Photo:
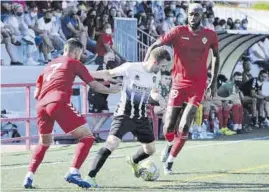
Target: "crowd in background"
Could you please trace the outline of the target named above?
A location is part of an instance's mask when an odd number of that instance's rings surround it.
[[[74,37],[80,39],[83,44],[84,52],[81,60],[86,64],[94,62],[99,65],[98,69],[103,69],[107,68],[109,62],[112,67],[118,66],[126,60],[113,47],[114,17],[136,18],[138,27],[142,31],[146,33],[151,37],[157,38],[175,26],[187,24],[187,15],[188,1],[1,1],[1,43],[5,45],[6,50],[11,58],[11,65],[35,65],[46,64],[54,58],[60,55],[63,51],[64,43],[70,38]],[[242,117],[234,117],[235,111],[242,110],[234,107],[243,104],[246,109],[252,102],[244,104],[242,98],[222,99],[220,95],[217,99],[212,100],[206,99],[202,106],[200,115],[199,126],[206,120],[212,119],[210,114],[215,113],[218,118],[220,128],[226,129],[225,134],[230,135],[242,132],[242,124],[248,124],[243,122]],[[246,52],[243,58],[237,65],[234,75],[233,82],[231,87],[240,90],[234,79],[242,79],[242,84],[254,77],[258,77],[261,69],[269,69],[269,40],[267,39],[256,44]],[[226,19],[218,18],[213,9],[215,5],[213,1],[197,1],[203,5],[204,11],[201,25],[216,31],[223,31],[228,29],[237,30],[248,30],[248,19],[240,20],[236,18],[230,18]],[[107,104],[107,96],[101,96],[95,93],[89,92],[89,104],[90,112],[105,112],[109,110]],[[265,122],[264,118],[269,116],[268,102],[264,99],[265,103],[256,102],[257,109],[253,104],[250,112],[253,120],[252,124]],[[159,85],[160,91],[165,98],[167,98],[170,90],[171,78],[170,71],[164,70],[161,73],[161,80]],[[12,51],[14,47],[27,46],[27,61],[24,63],[17,59],[16,54]],[[227,83],[231,84],[224,75],[219,75],[220,88]],[[146,44],[150,43],[142,33],[138,33],[138,39]],[[98,129],[106,121],[103,119],[95,123]],[[233,128],[229,126],[229,119],[236,119]],[[227,91],[231,94],[227,96],[234,95],[234,92]],[[96,102],[96,97],[100,100]],[[210,126],[210,121],[206,126]],[[226,128],[230,128],[230,133]],[[104,103],[100,106],[98,103]],[[253,119],[258,117],[259,120]],[[268,93],[264,93],[268,97]],[[232,103],[236,100],[236,104]]]
[[[11,65],[33,65],[46,64],[53,58],[62,53],[64,41],[72,37],[79,38],[83,44],[85,51],[81,59],[87,64],[94,61],[98,64],[102,63],[104,54],[109,51],[113,51],[120,60],[121,57],[113,47],[114,18],[119,17],[136,18],[139,29],[147,33],[152,37],[156,38],[168,31],[173,27],[179,25],[183,25],[187,23],[187,16],[186,11],[188,7],[188,1],[25,1],[22,0],[18,1],[1,1],[1,43],[5,44],[6,50],[11,59]],[[204,8],[204,13],[201,25],[217,31],[229,29],[235,29],[246,30],[248,22],[247,19],[240,20],[235,18],[222,19],[217,17],[214,13],[213,9],[214,5],[214,1],[202,1],[201,3]],[[12,51],[12,46],[23,46],[27,47],[27,59],[24,63],[16,57],[16,52]],[[145,36],[139,33],[139,40],[147,44]]]

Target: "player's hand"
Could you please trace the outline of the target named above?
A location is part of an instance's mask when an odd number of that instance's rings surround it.
[[[207,89],[209,92],[210,90],[211,96],[212,98],[217,97],[217,85],[216,81],[211,81],[208,86]]]
[[[122,83],[122,80],[119,78],[113,79],[115,78],[108,78],[104,79],[104,80],[112,84],[118,84]]]
[[[121,83],[117,83],[119,84],[111,85],[109,89],[110,89],[110,93],[116,93],[120,92],[122,85]]]

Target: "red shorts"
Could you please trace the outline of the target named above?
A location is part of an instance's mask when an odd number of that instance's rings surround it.
[[[178,107],[182,105],[184,103],[188,103],[198,107],[203,99],[205,88],[204,86],[199,87],[197,86],[187,86],[189,87],[179,88],[172,88],[170,92],[168,102],[168,106]]]
[[[58,123],[65,133],[69,133],[73,131],[79,127],[87,123],[85,119],[75,108],[72,104],[68,104],[63,102],[56,102],[54,103],[50,103],[45,106],[38,106],[37,109],[37,122],[40,135],[41,134],[48,134],[52,133],[55,120]]]

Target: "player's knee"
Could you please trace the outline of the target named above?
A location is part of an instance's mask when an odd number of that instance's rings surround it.
[[[92,135],[92,134],[89,128],[88,124],[85,124],[79,127],[73,131],[72,130],[71,135],[77,139],[80,139],[87,136]]]
[[[155,144],[154,142],[150,143],[141,145],[143,146],[143,148],[144,152],[149,155],[153,155],[155,152],[156,151]]]
[[[170,133],[174,131],[175,130],[176,120],[177,119],[168,119],[164,122],[163,131],[164,129],[164,133]]]
[[[115,150],[119,145],[121,141],[122,140],[117,137],[113,135],[109,135],[107,139],[105,144],[105,148],[109,149],[111,152]]]
[[[53,138],[52,140],[52,135],[50,134],[43,134],[45,135],[40,135],[39,139],[39,143],[46,146],[50,146],[52,144]]]

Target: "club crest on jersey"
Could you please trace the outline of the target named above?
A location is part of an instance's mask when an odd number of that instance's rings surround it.
[[[206,44],[208,40],[206,37],[203,37],[202,40],[203,44]]]
[[[156,83],[157,77],[155,76],[154,75],[152,81],[153,79],[153,83]]]
[[[178,96],[179,92],[178,90],[171,90],[171,98],[176,98]]]
[[[139,75],[135,75],[135,80],[139,81],[140,79]]]

